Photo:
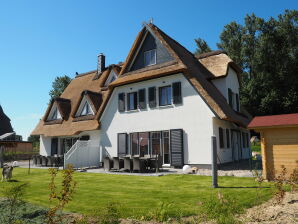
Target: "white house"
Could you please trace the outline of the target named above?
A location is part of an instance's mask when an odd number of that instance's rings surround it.
[[[217,141],[218,163],[226,163],[250,158],[249,132],[246,128],[250,120],[249,115],[241,109],[239,92],[240,68],[222,51],[215,51],[195,57],[193,54],[152,24],[147,24],[139,33],[130,51],[124,64],[105,66],[105,57],[99,54],[97,70],[78,75],[69,85],[61,96],[53,101],[49,106],[44,116],[35,129],[32,134],[41,136],[40,155],[65,154],[66,162],[77,163],[76,166],[98,165],[104,156],[115,157],[129,155],[161,155],[164,165],[178,167],[188,164],[203,167],[209,167],[211,163],[212,136],[216,137]]]

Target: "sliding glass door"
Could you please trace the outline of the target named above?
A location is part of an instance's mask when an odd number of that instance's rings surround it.
[[[169,131],[164,131],[162,132],[162,136],[163,152],[163,163],[166,164],[170,164],[170,152],[169,135]]]

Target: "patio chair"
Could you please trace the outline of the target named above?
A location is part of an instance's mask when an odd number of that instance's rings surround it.
[[[47,166],[53,166],[54,161],[54,157],[50,156],[47,156]]]
[[[41,156],[40,155],[36,155],[36,166],[41,166]]]
[[[150,169],[152,170],[156,170],[157,167],[159,169],[162,168],[163,159],[162,156],[158,155],[157,156],[153,156],[150,160]]]
[[[133,157],[133,171],[137,171],[141,173],[144,173],[146,170],[145,160],[144,159],[140,159],[140,157]]]
[[[59,165],[59,157],[52,157],[52,166],[54,167],[58,167]]]
[[[42,156],[41,159],[41,165],[43,166],[47,166],[47,161],[48,163],[47,158],[46,156]]]
[[[123,159],[121,159],[118,157],[113,157],[113,169],[115,170],[119,170],[123,168],[124,167],[124,163]]]
[[[124,170],[127,171],[131,171],[129,172],[133,171],[133,160],[129,157],[125,157],[123,158],[124,162]]]
[[[34,164],[36,167],[37,159],[37,155],[33,155],[32,158],[33,162],[33,166]]]
[[[109,157],[105,157],[104,160],[104,170],[108,170],[107,171],[111,170],[111,169],[113,166],[113,162]]]

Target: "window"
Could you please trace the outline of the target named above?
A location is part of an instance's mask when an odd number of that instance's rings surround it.
[[[156,89],[155,87],[151,87],[149,88],[148,89],[148,95],[149,107],[151,108],[155,108],[156,106]]]
[[[125,94],[123,93],[119,93],[118,98],[118,108],[119,112],[124,112],[125,110]]]
[[[49,121],[55,120],[62,119],[61,115],[56,105],[54,105],[51,110],[49,115],[48,118]]]
[[[139,155],[138,144],[138,133],[132,133],[130,134],[130,138],[131,154],[134,155]]]
[[[92,115],[93,113],[93,112],[88,102],[86,101],[80,114],[81,116]]]
[[[227,148],[230,148],[230,133],[229,129],[226,129],[226,144]]]
[[[164,164],[170,164],[170,151],[169,144],[170,146],[169,141],[169,131],[164,131],[162,132],[163,144],[163,159]]]
[[[172,90],[171,86],[163,86],[165,87],[160,87],[159,90],[159,105],[161,106],[170,105],[172,102]]]
[[[140,156],[143,157],[145,155],[149,155],[151,154],[149,148],[149,132],[143,132],[139,133],[139,146]]]
[[[137,108],[137,92],[131,92],[133,93],[128,93],[127,98],[127,108],[128,112],[130,110],[136,110]]]
[[[154,50],[151,50],[144,52],[144,66],[148,66],[156,64],[156,49],[152,49]]]
[[[228,90],[228,100],[229,104],[233,109],[233,93],[231,89],[229,87]]]
[[[152,155],[154,155],[161,154],[161,132],[151,132],[151,139]]]
[[[244,132],[242,132],[242,145],[244,149],[246,146],[246,136]]]
[[[124,156],[129,154],[127,146],[127,134],[125,133],[118,133],[118,156]]]
[[[139,98],[138,105],[139,103],[139,108],[142,109],[146,109],[146,93],[145,89],[140,89],[138,92]]]
[[[240,111],[240,107],[239,96],[238,94],[234,94],[236,95],[236,111]]]
[[[221,128],[219,128],[219,141],[220,145],[219,143],[220,147],[220,148],[224,148],[224,142],[223,133],[223,129]]]

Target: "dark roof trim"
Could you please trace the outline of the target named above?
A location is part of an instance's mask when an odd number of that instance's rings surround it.
[[[207,57],[216,55],[221,54],[227,54],[227,52],[223,50],[216,50],[214,51],[213,51],[205,53],[204,53],[194,56],[198,59],[202,59]]]

